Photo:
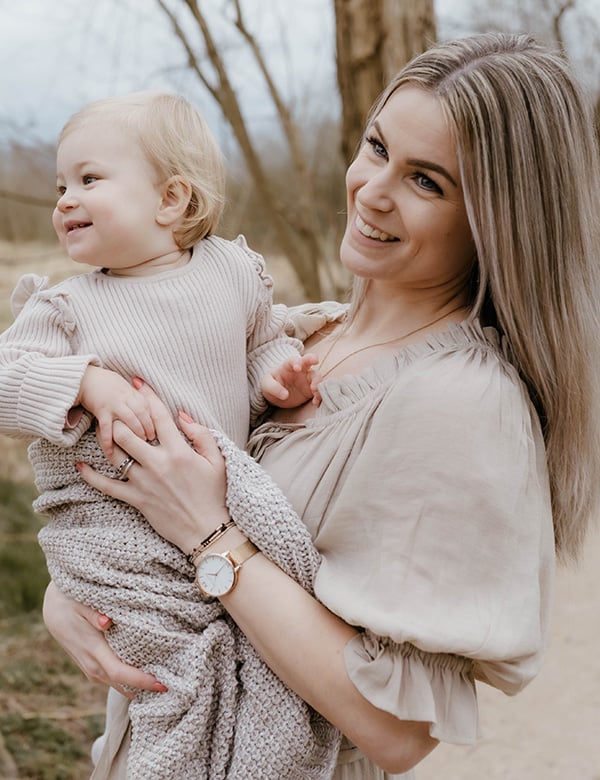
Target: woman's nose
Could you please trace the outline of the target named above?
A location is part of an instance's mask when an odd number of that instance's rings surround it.
[[[359,188],[356,196],[358,201],[363,205],[374,210],[386,212],[393,210],[395,202],[392,183],[386,171],[380,171],[368,177]]]

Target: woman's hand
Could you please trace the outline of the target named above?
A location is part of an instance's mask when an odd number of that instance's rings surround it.
[[[136,461],[127,473],[127,482],[109,478],[95,472],[88,464],[77,464],[84,480],[102,492],[137,508],[160,535],[188,553],[217,526],[230,519],[225,504],[226,479],[225,462],[209,430],[195,423],[185,413],[179,416],[180,431],[174,423],[168,410],[151,389],[140,380],[135,380],[134,385],[146,398],[159,443],[155,446],[139,438],[119,420],[113,425],[114,450],[109,459],[117,469],[128,454]],[[180,432],[192,442],[192,448]]]
[[[140,689],[163,692],[168,689],[153,676],[120,661],[107,642],[104,632],[111,626],[110,618],[67,597],[51,581],[46,590],[43,607],[44,621],[49,632],[79,667],[90,681],[113,687],[123,695],[131,699],[136,695],[131,689]]]

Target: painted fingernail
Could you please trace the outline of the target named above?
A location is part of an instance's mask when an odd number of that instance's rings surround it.
[[[103,615],[99,615],[98,619],[98,623],[100,627],[104,629],[105,628],[109,626],[111,622],[111,620],[108,616],[101,614]]]
[[[75,465],[76,470],[80,473],[83,469],[83,463],[79,462],[76,462]]]
[[[163,684],[159,682],[155,682],[152,689],[158,692],[168,692],[168,688]]]
[[[132,383],[135,389],[139,389],[144,386],[144,382],[140,377],[134,376],[132,379]]]
[[[192,417],[191,417],[186,413],[182,411],[179,411],[178,414],[180,419],[188,423],[193,423],[194,421]]]

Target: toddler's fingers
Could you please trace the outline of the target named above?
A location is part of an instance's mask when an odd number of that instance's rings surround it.
[[[288,390],[276,379],[271,375],[270,375],[263,378],[261,385],[263,394],[267,397],[269,396],[276,399],[285,400],[289,394]]]
[[[114,445],[112,435],[112,417],[99,416],[97,419],[96,435],[100,446],[106,457],[109,458],[113,455]]]

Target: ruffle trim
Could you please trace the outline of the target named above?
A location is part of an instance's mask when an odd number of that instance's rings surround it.
[[[244,252],[252,262],[258,275],[266,288],[270,290],[273,286],[273,278],[267,273],[265,261],[262,255],[249,247],[246,239],[243,234],[239,234],[232,242]]]
[[[366,629],[346,644],[344,653],[347,671],[356,688],[376,707],[401,719],[428,722],[430,735],[434,738],[449,743],[465,745],[475,744],[479,735],[478,709],[472,661],[459,655],[426,653],[410,643],[398,644],[389,639],[376,636]]]
[[[70,304],[68,294],[60,291],[54,286],[50,285],[49,277],[42,277],[35,274],[26,274],[19,279],[13,291],[10,301],[12,311],[14,316],[18,316],[30,299],[35,296],[47,301],[55,308],[60,318],[61,324],[68,336],[73,335],[76,327],[76,320]]]
[[[393,355],[384,355],[377,359],[360,374],[329,377],[318,386],[322,399],[317,416],[324,414],[328,415],[352,406],[369,396],[372,400],[373,391],[384,390],[397,374],[398,370],[429,354],[447,354],[457,351],[476,350],[484,353],[488,351],[502,358],[507,370],[515,371],[509,364],[510,358],[508,348],[495,328],[482,326],[478,320],[455,323],[446,331],[428,335],[423,341],[403,347]]]
[[[349,306],[335,301],[325,301],[317,304],[309,303],[291,307],[288,311],[289,319],[285,329],[288,335],[304,341],[330,323],[343,320],[347,313]]]

